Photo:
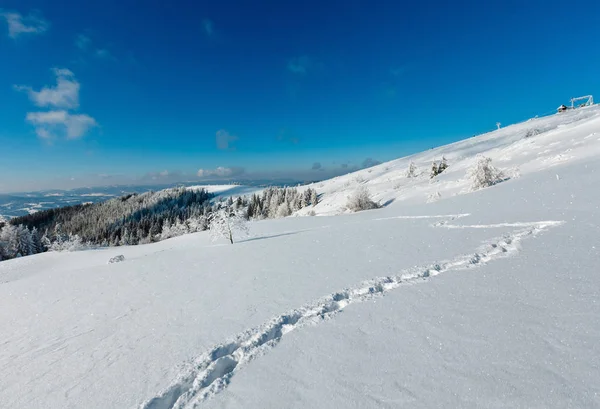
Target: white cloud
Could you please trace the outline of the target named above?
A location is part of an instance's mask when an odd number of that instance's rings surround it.
[[[210,37],[213,36],[214,32],[214,23],[209,19],[204,19],[202,22],[203,27],[206,34],[206,35]]]
[[[69,139],[77,139],[85,135],[89,129],[98,126],[95,119],[85,114],[72,114],[64,110],[56,110],[58,111],[38,112],[31,112],[26,115],[26,120],[34,126],[38,136],[44,139],[48,139],[57,136],[65,136]]]
[[[218,167],[215,169],[199,169],[197,173],[197,177],[204,178],[211,177],[224,178],[238,176],[245,172],[243,168],[237,167]]]
[[[227,130],[222,129],[216,132],[216,144],[217,148],[221,150],[225,150],[234,149],[232,144],[239,139],[237,136],[231,135]]]
[[[27,16],[23,16],[19,13],[15,12],[5,12],[0,9],[0,18],[3,18],[6,22],[8,26],[8,33],[10,37],[14,39],[23,34],[40,34],[46,32],[50,24],[40,16],[31,14]]]
[[[78,34],[76,38],[75,43],[78,48],[82,50],[85,50],[90,46],[91,42],[91,38],[85,35],[81,34]]]
[[[15,89],[26,92],[31,100],[36,106],[43,107],[52,107],[59,108],[74,109],[79,107],[79,95],[80,85],[70,70],[54,68],[53,71],[56,77],[56,87],[44,87],[38,91],[33,90],[31,86],[15,86]]]
[[[92,128],[99,126],[94,118],[86,114],[68,112],[79,108],[79,92],[80,86],[72,71],[65,69],[53,68],[57,83],[55,87],[44,87],[39,91],[35,91],[29,86],[14,86],[17,90],[27,92],[30,99],[37,107],[49,107],[50,111],[29,112],[26,116],[26,121],[33,125],[38,136],[44,139],[48,139],[59,136],[69,139],[77,139],[82,137]]]
[[[306,75],[310,68],[312,64],[310,58],[305,55],[295,58],[291,59],[288,63],[287,67],[289,71],[295,74],[302,75]]]

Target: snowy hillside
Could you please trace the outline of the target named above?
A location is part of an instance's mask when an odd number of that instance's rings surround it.
[[[477,154],[482,154],[492,159],[495,166],[504,170],[508,177],[516,177],[545,170],[571,162],[598,156],[600,149],[600,109],[596,105],[546,117],[533,119],[486,134],[403,158],[313,185],[324,196],[321,204],[314,210],[318,215],[335,214],[343,211],[348,196],[358,185],[367,185],[374,198],[383,204],[402,201],[406,204],[416,204],[443,199],[469,192],[467,170],[475,164]],[[431,182],[430,175],[433,160],[439,162],[445,156],[450,167]],[[416,167],[417,177],[407,179],[406,174],[411,161]]]
[[[67,253],[46,253],[0,262],[0,406],[10,408],[325,408],[480,408],[529,407],[600,408],[600,278],[598,271],[600,203],[600,109],[596,106],[533,120],[314,185],[322,196],[314,211],[323,217],[292,217],[250,223],[251,236],[232,245],[224,241],[212,243],[206,231],[150,244]],[[496,186],[472,192],[466,175],[481,152],[510,178]],[[360,185],[366,185],[375,199],[387,205],[381,209],[343,215],[347,198]],[[429,176],[432,161],[446,157],[449,168],[432,180]],[[422,174],[408,179],[405,174],[411,160]],[[122,262],[107,263],[122,254]]]

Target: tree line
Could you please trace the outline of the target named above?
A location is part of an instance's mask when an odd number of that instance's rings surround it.
[[[317,205],[318,196],[315,190],[309,188],[301,192],[296,188],[284,188],[272,187],[264,189],[261,194],[254,194],[250,198],[242,197],[223,199],[214,202],[214,195],[203,189],[192,190],[181,187],[154,192],[136,193],[93,204],[83,204],[46,210],[28,215],[13,218],[6,222],[0,220],[0,260],[35,254],[51,250],[72,250],[84,248],[142,244],[154,242],[184,234],[207,230],[211,214],[224,208],[230,208],[243,215],[244,219],[262,219],[288,216],[304,207]]]

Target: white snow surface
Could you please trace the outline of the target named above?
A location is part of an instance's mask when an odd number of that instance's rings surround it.
[[[600,408],[600,276],[599,272],[600,170],[600,109],[595,106],[534,120],[314,185],[322,196],[314,211],[322,217],[294,217],[250,223],[252,237],[234,244],[211,243],[207,231],[152,244],[68,253],[48,253],[0,262],[0,408],[399,408]],[[466,173],[481,152],[513,178],[488,188],[470,193]],[[375,199],[387,205],[381,209],[343,215],[346,200],[358,184],[366,184]],[[431,161],[446,156],[450,167],[431,183],[428,175]],[[404,177],[410,160],[426,175],[415,178]],[[123,254],[121,263],[107,264],[108,259]],[[529,129],[539,129],[538,135],[525,138]],[[427,200],[439,191],[436,202]]]

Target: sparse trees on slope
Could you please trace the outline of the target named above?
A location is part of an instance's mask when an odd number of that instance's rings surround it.
[[[469,177],[471,181],[471,190],[475,191],[482,188],[488,187],[501,182],[505,179],[504,173],[500,170],[496,168],[491,164],[492,160],[491,158],[483,156],[479,156],[476,165],[469,170]]]
[[[347,208],[352,211],[355,212],[363,210],[368,210],[375,209],[380,207],[380,205],[372,200],[369,191],[367,187],[361,184],[356,190],[348,199]]]
[[[231,208],[224,208],[212,213],[209,219],[209,229],[212,240],[215,241],[221,238],[229,240],[231,244],[234,244],[234,236],[247,235],[248,231],[247,220],[243,217],[239,211],[236,211]]]

